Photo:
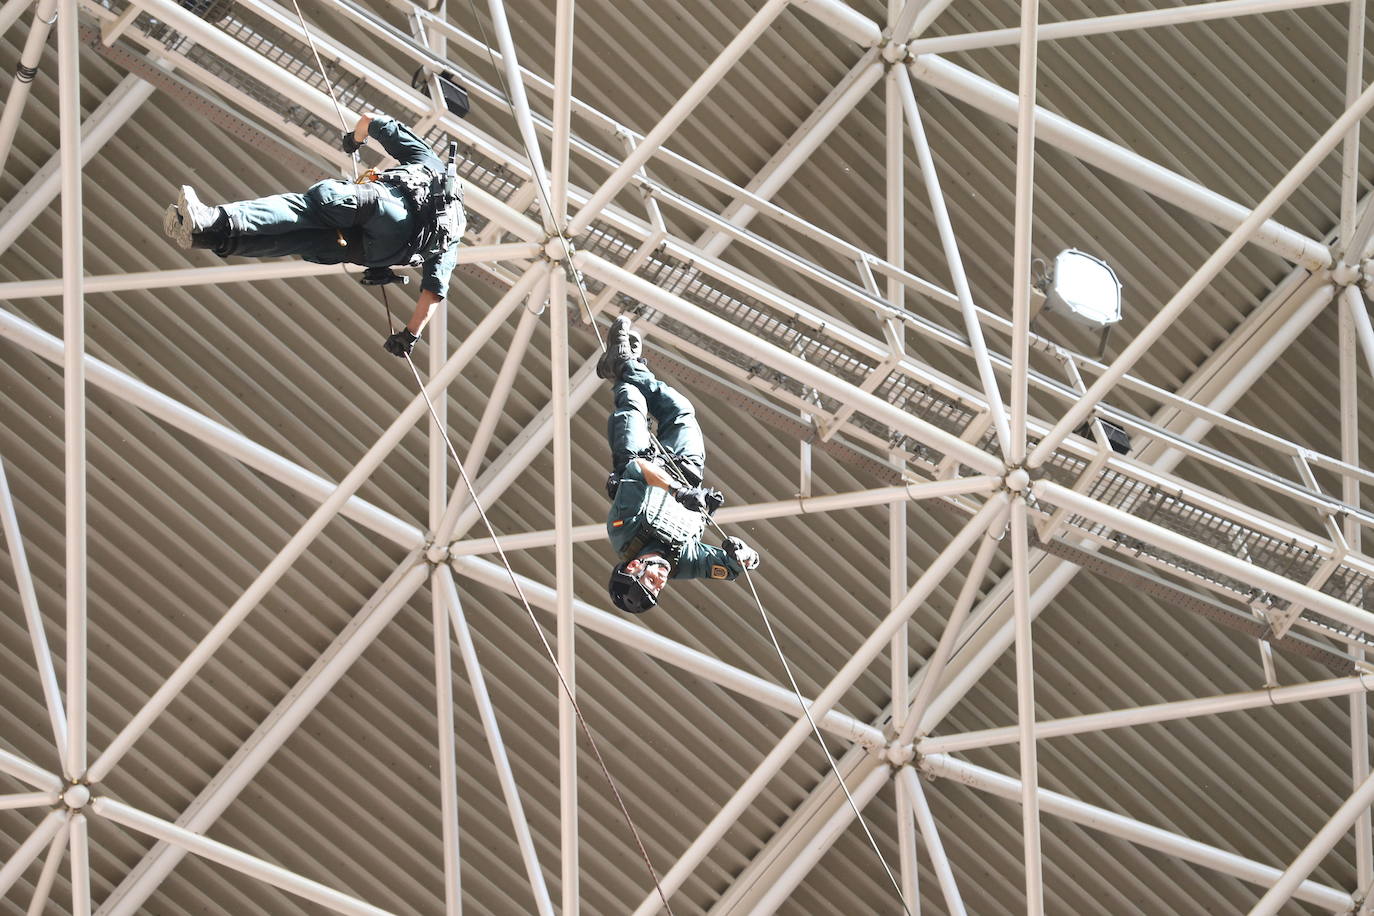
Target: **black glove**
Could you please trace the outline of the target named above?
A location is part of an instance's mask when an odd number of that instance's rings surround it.
[[[752,570],[758,568],[760,562],[760,558],[757,552],[748,546],[740,539],[730,535],[724,539],[721,546],[723,550],[746,570]]]
[[[404,327],[389,336],[384,343],[384,350],[398,357],[409,357],[419,337],[411,333],[408,329]]]
[[[713,513],[724,501],[723,495],[717,490],[711,488],[697,487],[683,487],[674,492],[676,500],[687,509],[698,512]]]
[[[382,286],[395,283],[406,285],[409,281],[409,277],[397,274],[389,266],[369,267],[362,272],[359,282],[366,286]]]
[[[353,130],[349,130],[342,133],[340,141],[340,145],[343,151],[350,155],[354,155],[366,142],[366,138],[362,141],[357,141]]]

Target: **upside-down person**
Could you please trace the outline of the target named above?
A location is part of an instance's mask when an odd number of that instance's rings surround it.
[[[370,171],[360,184],[336,179],[321,180],[302,193],[286,193],[214,206],[203,205],[192,188],[183,184],[178,200],[166,209],[164,231],[183,248],[206,248],[221,256],[273,257],[293,254],[319,264],[349,263],[365,266],[362,281],[366,286],[406,281],[391,270],[395,265],[421,268],[421,290],[413,313],[406,327],[390,335],[383,346],[399,357],[409,355],[436,306],[445,300],[459,245],[466,224],[461,185],[456,178],[456,164],[451,160],[447,169],[436,154],[411,130],[383,114],[363,114],[352,131],[342,132],[342,150],[353,155],[372,137],[398,165],[376,173]]]
[[[680,392],[655,378],[642,357],[642,337],[631,328],[629,319],[622,315],[612,323],[607,339],[607,349],[597,367],[598,375],[614,382],[614,405],[607,428],[614,469],[607,481],[607,492],[612,501],[607,527],[611,543],[620,555],[609,582],[610,599],[621,610],[639,614],[652,608],[669,578],[702,578],[730,580],[759,564],[759,555],[737,537],[726,537],[719,548],[701,543],[712,513],[724,502],[719,490],[702,487],[705,455],[704,441],[691,403]],[[652,445],[648,419],[655,420],[661,452]]]

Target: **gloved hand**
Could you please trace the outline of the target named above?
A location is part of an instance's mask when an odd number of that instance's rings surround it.
[[[693,511],[712,513],[724,503],[724,497],[720,492],[712,488],[696,487],[681,487],[674,494],[677,501],[686,508]]]
[[[398,357],[406,357],[410,355],[419,337],[411,333],[408,329],[404,327],[389,336],[384,343],[384,350]]]
[[[353,130],[348,130],[342,133],[340,140],[340,146],[345,153],[352,155],[356,153],[367,141],[357,141]]]
[[[746,570],[757,569],[760,563],[760,558],[757,552],[748,546],[738,537],[730,536],[724,539],[721,546],[723,550]]]

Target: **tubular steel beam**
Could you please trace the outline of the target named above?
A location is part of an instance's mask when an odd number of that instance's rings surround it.
[[[454,702],[451,633],[447,602],[442,592],[442,568],[437,566],[431,576],[432,629],[435,665],[437,744],[440,768],[440,809],[445,897],[445,916],[461,916],[460,839],[459,805]]]
[[[70,819],[66,819],[50,841],[43,866],[35,886],[30,905],[26,912],[26,916],[41,916],[45,913],[52,889],[69,843]]]
[[[3,110],[0,114],[0,173],[4,172],[23,111],[53,23],[58,15],[58,0],[39,0],[20,58],[15,77],[10,87]]]
[[[949,913],[953,916],[966,916],[966,912],[952,867],[944,848],[933,815],[916,771],[910,766],[902,768],[898,775],[899,784],[903,787],[911,805],[911,814],[919,826]]]
[[[181,847],[190,852],[332,910],[352,916],[391,916],[387,912],[274,864],[188,830],[109,797],[100,797],[91,802],[90,809],[96,815],[140,833]]]
[[[69,817],[66,809],[55,809],[47,814],[25,841],[21,843],[6,862],[0,866],[0,898],[4,897],[11,887],[64,825]]]
[[[1075,124],[1067,119],[1038,106],[1035,111],[1036,137],[1148,192],[1228,231],[1238,228],[1253,211]],[[1008,124],[1017,123],[1017,95],[935,55],[922,54],[909,65],[915,78]],[[1329,268],[1333,262],[1327,246],[1266,218],[1252,240],[1257,245],[1309,269]]]

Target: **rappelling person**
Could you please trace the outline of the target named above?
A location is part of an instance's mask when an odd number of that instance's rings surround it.
[[[757,568],[760,556],[737,537],[726,537],[719,548],[701,543],[711,515],[725,501],[718,490],[702,487],[706,446],[691,403],[679,392],[654,377],[643,358],[642,338],[625,315],[614,319],[607,337],[606,351],[597,366],[598,375],[614,382],[614,407],[607,424],[613,467],[605,488],[612,502],[607,525],[610,540],[620,559],[612,571],[609,587],[611,601],[624,612],[641,613],[654,607],[668,578],[701,578],[733,580],[745,570]],[[656,422],[659,449],[650,438],[648,418]]]
[[[456,176],[456,144],[451,145],[448,167],[415,133],[388,116],[364,113],[353,130],[343,132],[340,146],[352,156],[372,137],[398,165],[379,172],[369,171],[358,184],[336,178],[319,181],[303,193],[287,193],[215,206],[204,206],[190,186],[182,185],[178,201],[167,208],[163,230],[183,248],[205,248],[221,256],[271,257],[293,254],[320,264],[352,263],[364,266],[362,282],[368,286],[407,281],[390,269],[396,265],[421,268],[421,292],[407,326],[391,334],[384,343],[385,350],[402,358],[411,352],[436,306],[445,299],[459,244],[466,225],[461,185]]]

